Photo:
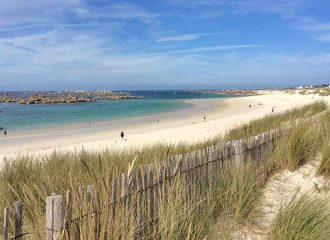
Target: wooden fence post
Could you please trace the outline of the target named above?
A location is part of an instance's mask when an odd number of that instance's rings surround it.
[[[199,185],[199,187],[201,187],[202,177],[203,179],[202,172],[202,151],[200,150],[198,150],[196,154],[197,168],[198,166],[197,173],[197,182]]]
[[[87,202],[92,209],[93,209],[93,204],[94,198],[93,200],[94,195],[93,197],[94,194],[93,185],[88,185],[86,191],[86,198]]]
[[[239,140],[233,142],[234,146],[235,154],[235,164],[237,164],[237,167],[239,165],[243,158],[241,150],[242,149],[241,145],[241,141]]]
[[[8,240],[8,229],[9,225],[8,227],[9,223],[9,209],[7,206],[4,210],[3,223],[3,240]]]
[[[18,237],[15,239],[21,239],[23,238],[18,236],[21,236],[23,232],[22,229],[23,222],[22,221],[23,217],[22,212],[22,203],[19,201],[18,201],[14,203],[15,209],[15,237]]]
[[[182,155],[184,156],[183,160],[184,159],[185,166],[186,178],[186,184],[188,190],[190,187],[190,180],[191,176],[190,171],[190,163],[189,158],[187,154]],[[190,192],[189,189],[188,192]]]
[[[148,218],[148,200],[149,196],[148,191],[148,185],[149,187],[148,179],[149,165],[145,165],[143,169],[143,192],[142,192],[144,196],[144,200],[143,211],[144,218],[147,222]]]
[[[113,226],[115,221],[116,215],[116,206],[117,196],[118,182],[118,178],[116,175],[114,178],[113,176],[111,191],[111,196],[110,204],[112,205],[111,208],[111,215],[110,226]]]
[[[135,236],[135,239],[138,240],[142,239],[143,224],[142,207],[142,201],[143,201],[142,197],[143,191],[142,193],[143,187],[143,175],[142,170],[139,166],[136,171],[137,192],[136,213],[137,214],[136,219],[137,223],[137,228]]]
[[[61,235],[61,231],[63,227],[64,221],[64,204],[63,197],[60,195],[54,195],[46,198],[46,240],[55,240],[59,239]]]
[[[202,183],[207,185],[209,184],[208,179],[208,164],[207,151],[205,147],[203,150],[202,148],[202,160],[201,158],[202,165],[201,169],[202,175]],[[207,189],[205,188],[204,188],[205,190]]]
[[[154,188],[154,167],[151,163],[149,166],[149,171],[148,175],[149,179],[149,183],[148,187],[150,188],[149,192],[150,192],[149,197],[150,203],[149,201],[150,211],[150,223],[153,224],[155,215],[154,212],[154,208],[155,204],[154,199],[155,201]]]
[[[72,194],[70,190],[67,190],[66,201],[65,219],[65,224],[64,222],[65,230],[66,232],[69,239],[70,239],[70,229],[71,225],[72,211]]]

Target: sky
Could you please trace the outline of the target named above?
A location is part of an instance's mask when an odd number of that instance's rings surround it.
[[[129,1],[109,0],[0,0],[0,91],[17,90],[103,89],[126,90],[169,89],[205,89],[278,87],[330,83],[330,0],[156,0],[134,0]]]

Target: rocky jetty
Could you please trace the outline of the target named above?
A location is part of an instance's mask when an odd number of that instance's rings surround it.
[[[95,102],[101,100],[110,100],[133,99],[143,99],[143,96],[135,96],[128,92],[99,91],[60,91],[58,92],[35,92],[25,93],[21,96],[17,96],[17,94],[9,93],[0,93],[0,103],[7,103],[30,104],[44,104],[67,103],[80,103]]]

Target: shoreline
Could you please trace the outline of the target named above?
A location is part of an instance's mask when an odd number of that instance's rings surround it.
[[[121,150],[127,148],[138,148],[143,146],[161,143],[169,144],[186,143],[193,143],[209,139],[225,131],[238,125],[271,113],[271,108],[274,104],[277,107],[275,112],[281,112],[291,108],[307,104],[317,100],[323,99],[329,102],[329,97],[310,96],[298,95],[291,95],[278,91],[259,91],[260,95],[244,97],[221,99],[200,99],[185,100],[183,101],[194,106],[188,108],[141,117],[134,117],[122,120],[98,122],[90,125],[86,124],[84,126],[76,125],[58,129],[50,128],[32,134],[27,133],[4,136],[0,137],[1,142],[0,147],[0,160],[7,158],[11,158],[20,155],[31,155],[35,156],[40,155],[49,154],[55,151],[73,151],[83,149],[95,151],[106,149]],[[125,141],[120,139],[120,132],[125,131]],[[263,103],[263,106],[258,105],[259,101]],[[203,120],[205,115],[206,121]],[[248,105],[252,105],[251,109]]]

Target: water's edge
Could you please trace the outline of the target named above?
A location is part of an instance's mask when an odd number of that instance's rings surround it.
[[[117,121],[123,119],[146,116],[164,113],[192,107],[193,106],[184,100],[191,99],[216,98],[227,98],[230,96],[216,95],[193,95],[183,92],[171,91],[149,92],[138,92],[146,97],[143,99],[139,99],[112,101],[102,101],[90,103],[58,104],[25,105],[13,104],[0,103],[0,127],[8,131],[13,132],[32,130],[36,130],[48,128],[66,126],[74,124],[91,124],[96,122],[111,121]]]

